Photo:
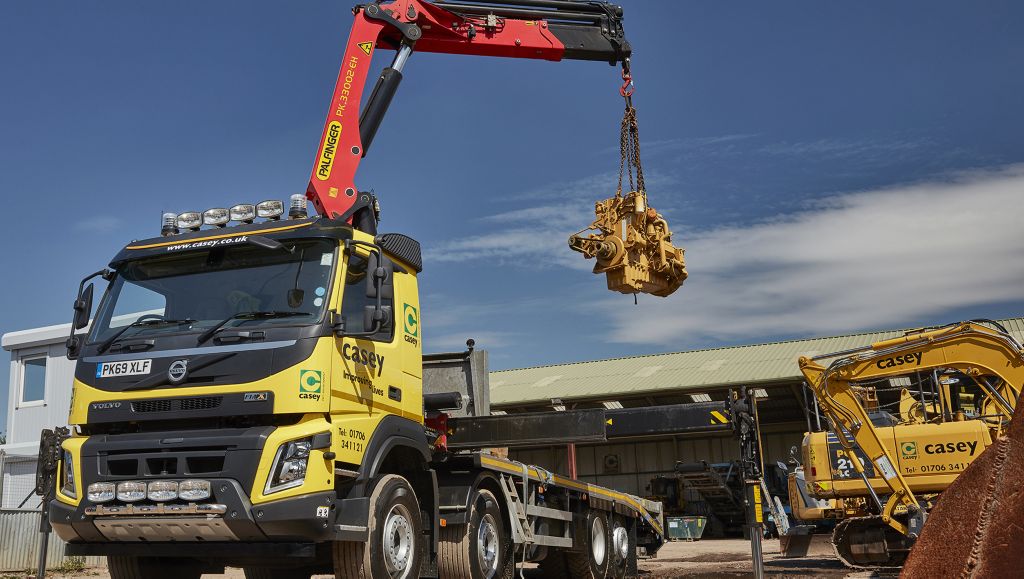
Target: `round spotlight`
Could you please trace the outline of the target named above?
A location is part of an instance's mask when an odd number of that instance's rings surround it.
[[[230,208],[229,212],[231,221],[236,221],[244,223],[252,223],[256,216],[256,210],[254,205],[250,204],[239,204]]]
[[[198,230],[202,224],[203,221],[202,216],[199,212],[184,212],[177,215],[177,226],[179,229]]]
[[[203,214],[203,224],[211,226],[224,227],[229,222],[230,216],[229,210],[225,208],[212,208],[207,210]]]
[[[267,200],[261,202],[256,205],[256,213],[258,217],[273,220],[278,220],[284,211],[283,203],[279,200]]]

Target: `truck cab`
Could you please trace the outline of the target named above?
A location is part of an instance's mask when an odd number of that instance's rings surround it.
[[[131,243],[118,253],[102,276],[107,285],[88,332],[69,339],[70,354],[77,359],[69,421],[75,434],[63,441],[64,463],[50,517],[58,534],[68,542],[143,547],[148,543],[343,540],[364,541],[367,535],[366,488],[380,470],[403,474],[420,497],[431,498],[436,484],[426,467],[430,449],[423,426],[422,368],[417,275],[421,267],[418,242],[398,234],[371,236],[334,219],[300,217],[177,233]],[[107,548],[106,552],[136,553],[136,548]],[[92,296],[91,286],[83,284],[82,296]],[[433,505],[419,505],[430,513]]]

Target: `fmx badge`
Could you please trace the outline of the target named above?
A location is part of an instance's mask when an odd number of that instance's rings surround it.
[[[918,454],[917,443],[915,442],[903,442],[901,445],[901,450],[903,458],[916,458]]]
[[[320,400],[322,392],[322,372],[318,370],[304,370],[300,370],[299,385],[299,398],[303,399]]]
[[[415,345],[418,344],[418,312],[415,306],[408,304],[404,304],[403,313],[405,337],[405,341]]]
[[[319,157],[317,163],[316,173],[317,179],[324,181],[329,178],[333,167],[333,163],[336,155],[342,127],[341,123],[337,121],[331,121],[328,125]]]
[[[362,42],[358,43],[358,47],[368,56],[369,56],[373,47],[374,42]]]

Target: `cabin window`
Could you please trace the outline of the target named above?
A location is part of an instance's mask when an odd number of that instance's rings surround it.
[[[42,403],[45,399],[46,356],[38,356],[40,357],[23,358],[21,362],[22,367],[21,378],[21,396],[20,400],[22,404]]]

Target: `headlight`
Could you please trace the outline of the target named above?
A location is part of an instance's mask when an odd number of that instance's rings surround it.
[[[88,486],[87,491],[87,496],[88,500],[94,503],[102,503],[110,501],[114,499],[116,493],[116,489],[114,483],[93,483]]]
[[[185,212],[177,215],[177,227],[181,229],[198,230],[202,223],[202,214],[198,212]]]
[[[116,495],[118,500],[125,502],[134,502],[146,498],[146,484],[143,482],[127,481],[118,483],[116,489]]]
[[[153,481],[148,484],[148,498],[153,501],[157,502],[161,502],[173,500],[178,497],[178,483],[174,481]]]
[[[265,494],[268,494],[295,487],[303,484],[307,468],[309,454],[312,438],[308,438],[284,443],[279,447],[272,466],[271,474],[266,485]]]
[[[237,221],[245,223],[252,223],[256,216],[256,210],[254,205],[250,204],[239,204],[230,208],[229,212],[231,221]]]
[[[279,200],[267,200],[257,204],[255,209],[258,217],[273,220],[277,220],[284,212],[283,202]]]
[[[71,453],[65,450],[63,454],[62,477],[62,482],[61,493],[71,498],[78,498],[75,490],[74,467]]]
[[[230,216],[230,211],[226,208],[212,208],[203,212],[203,224],[210,226],[224,227],[229,222]]]
[[[178,496],[183,500],[191,501],[208,499],[211,495],[211,485],[209,481],[203,480],[185,480],[178,484]]]

